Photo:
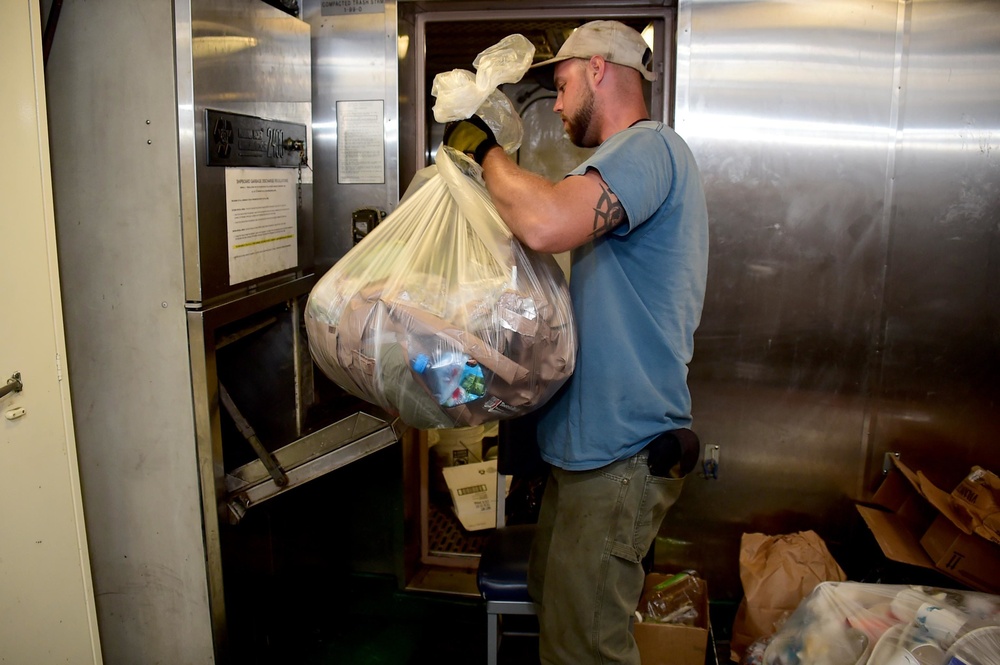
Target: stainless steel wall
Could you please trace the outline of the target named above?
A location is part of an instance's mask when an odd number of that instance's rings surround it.
[[[876,388],[878,399],[871,423],[870,443],[873,460],[884,450],[901,450],[905,455],[964,474],[972,462],[1000,471],[1000,243],[1000,6],[995,2],[937,2],[916,2],[908,9],[908,47],[904,55],[901,108],[894,177],[885,298],[880,341],[882,377]]]
[[[678,7],[676,129],[693,147],[705,180],[711,223],[709,291],[691,372],[696,428],[708,446],[719,446],[719,479],[692,478],[663,531],[657,558],[697,565],[713,580],[714,596],[739,598],[738,543],[743,532],[817,530],[836,552],[858,550],[864,536],[852,504],[878,485],[884,453],[893,451],[946,484],[956,482],[974,464],[1000,468],[998,437],[998,253],[1000,249],[1000,133],[1000,15],[995,2],[949,1],[733,2],[682,0]]]

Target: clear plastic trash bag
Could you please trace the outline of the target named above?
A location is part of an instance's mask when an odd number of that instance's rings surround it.
[[[442,145],[437,152],[437,164],[420,171],[398,207],[318,281],[307,300],[305,319],[311,355],[325,374],[348,392],[382,407],[414,428],[427,429],[471,426],[526,414],[548,401],[575,369],[576,335],[568,289],[562,273],[551,256],[535,253],[522,246],[503,223],[479,179],[478,166],[462,154]]]
[[[641,603],[639,613],[643,621],[695,626],[705,619],[699,615],[705,593],[705,584],[696,571],[686,570],[671,576],[656,585],[643,597],[644,607]]]
[[[977,592],[923,586],[887,585],[844,582],[825,582],[818,585],[774,635],[770,637],[763,656],[763,665],[1000,665],[1000,596]]]

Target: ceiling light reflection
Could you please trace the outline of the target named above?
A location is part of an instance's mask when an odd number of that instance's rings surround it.
[[[256,38],[243,36],[206,36],[204,37],[194,37],[192,43],[193,57],[199,58],[230,55],[245,50],[255,48],[259,42]]]
[[[897,131],[886,125],[867,125],[848,122],[817,121],[747,115],[696,112],[692,113],[677,112],[677,131],[688,140],[758,145],[763,143],[826,148],[888,148],[891,143],[899,142],[921,150],[944,152],[978,151],[987,155],[995,151],[1000,152],[1000,128],[977,127],[973,130],[965,126],[938,128],[904,128]]]

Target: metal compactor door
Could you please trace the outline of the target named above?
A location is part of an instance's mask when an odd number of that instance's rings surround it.
[[[350,396],[313,371],[301,316],[309,293],[317,278],[313,268],[315,230],[312,219],[310,27],[295,17],[278,17],[272,8],[213,5],[192,8],[193,62],[193,150],[189,152],[195,176],[194,215],[184,217],[185,275],[195,401],[197,436],[207,533],[212,534],[214,518],[219,520],[218,555],[208,557],[215,605],[223,605],[222,584],[241,579],[228,573],[228,566],[243,567],[248,557],[268,558],[273,542],[248,554],[239,524],[253,507],[398,440],[388,416]],[[250,41],[227,52],[224,45],[245,35]],[[202,40],[220,47],[198,48]]]

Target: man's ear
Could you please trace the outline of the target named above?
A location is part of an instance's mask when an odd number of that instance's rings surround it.
[[[586,70],[591,79],[595,85],[598,85],[603,79],[607,70],[607,63],[603,56],[597,55],[593,55],[588,62]]]

